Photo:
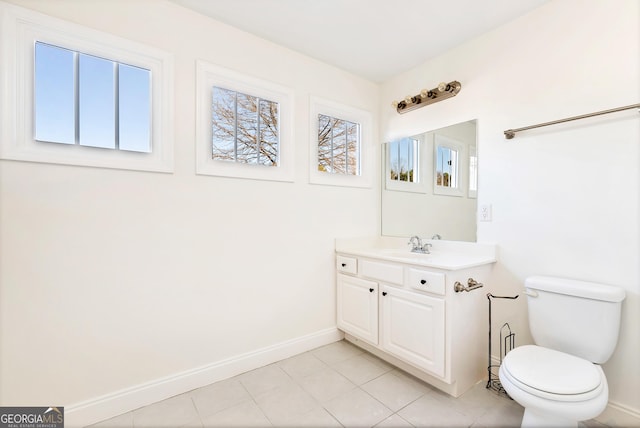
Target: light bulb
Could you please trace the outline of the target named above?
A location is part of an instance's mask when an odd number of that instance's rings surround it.
[[[392,106],[395,108],[399,107],[398,106],[398,101],[394,100],[393,102],[392,100]]]
[[[444,82],[442,82],[438,85],[438,89],[440,92],[444,92],[446,90],[447,86],[448,85]]]
[[[430,91],[426,89],[422,89],[420,93],[420,96],[423,98],[427,98],[429,92]]]
[[[407,95],[404,100],[405,102],[405,103],[409,104],[412,103],[412,97],[409,95]]]

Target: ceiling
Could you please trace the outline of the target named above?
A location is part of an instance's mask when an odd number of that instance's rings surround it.
[[[381,82],[422,63],[464,42],[514,19],[550,0],[170,0],[178,4],[273,42],[353,73],[375,82]]]

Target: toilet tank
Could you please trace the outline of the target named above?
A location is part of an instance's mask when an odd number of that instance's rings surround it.
[[[617,344],[620,324],[621,304],[625,297],[625,290],[613,286],[569,279],[541,276],[533,276],[524,280],[528,305],[530,330],[535,343],[541,346],[565,352],[599,364],[606,362],[612,354]]]

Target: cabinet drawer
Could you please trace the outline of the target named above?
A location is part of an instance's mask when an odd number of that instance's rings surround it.
[[[336,258],[336,263],[337,271],[339,272],[353,274],[357,274],[357,258],[342,256],[338,255]]]
[[[403,266],[363,260],[361,262],[361,274],[366,277],[379,280],[385,282],[399,285],[403,285]]]
[[[440,295],[445,295],[445,274],[417,269],[411,268],[413,269],[409,269],[408,282],[408,287],[415,289],[429,292]]]

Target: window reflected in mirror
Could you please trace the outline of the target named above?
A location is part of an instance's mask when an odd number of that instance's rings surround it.
[[[478,182],[478,162],[477,149],[475,145],[469,147],[469,179],[468,198],[477,198]]]
[[[449,187],[457,187],[458,152],[447,147],[438,146],[436,166],[436,183],[438,186]]]
[[[418,149],[418,140],[413,138],[403,138],[403,139],[391,142],[388,147],[389,153],[389,180],[396,181],[409,182],[413,183],[419,181],[419,171],[418,160],[419,156]]]
[[[420,136],[414,136],[395,140],[385,144],[383,149],[384,169],[383,175],[384,179],[384,189],[391,191],[421,193],[427,192],[427,181],[424,173],[426,166],[424,152],[424,139]]]
[[[434,193],[439,195],[462,196],[462,192],[460,184],[460,155],[462,152],[463,144],[451,138],[446,137],[435,133],[435,146],[434,187]]]

